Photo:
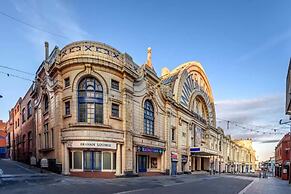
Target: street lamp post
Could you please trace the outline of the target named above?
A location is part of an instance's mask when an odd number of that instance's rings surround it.
[[[283,122],[282,118],[279,122],[280,125],[282,125],[286,124],[290,126],[290,130],[289,135],[290,139],[289,144],[289,156],[290,154],[289,163],[289,184],[291,184],[291,122],[290,120],[288,121]]]

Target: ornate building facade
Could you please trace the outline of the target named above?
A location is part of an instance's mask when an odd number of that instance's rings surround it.
[[[50,169],[67,174],[82,176],[118,176],[142,174],[173,174],[204,170],[214,170],[218,172],[229,171],[233,163],[231,158],[234,148],[241,150],[241,146],[234,142],[229,137],[224,135],[223,129],[216,127],[216,116],[214,102],[211,87],[204,70],[201,64],[195,61],[182,64],[172,71],[164,68],[160,78],[156,73],[151,60],[151,48],[148,49],[147,62],[139,67],[130,56],[102,43],[87,41],[73,42],[62,49],[55,47],[49,55],[47,42],[46,45],[46,57],[36,73],[35,82],[31,89],[30,95],[33,108],[33,119],[35,126],[33,138],[35,139],[35,155],[38,161],[43,158],[48,159]],[[14,115],[14,120],[21,116]]]

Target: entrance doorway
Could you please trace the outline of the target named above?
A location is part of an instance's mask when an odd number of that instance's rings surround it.
[[[147,172],[148,156],[144,155],[139,155],[138,158],[138,172]]]

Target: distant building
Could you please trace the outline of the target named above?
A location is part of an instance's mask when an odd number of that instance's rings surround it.
[[[283,173],[281,176],[284,177],[286,176],[284,172],[287,171],[287,178],[289,178],[289,184],[291,184],[291,143],[291,130],[288,136],[288,134],[279,142],[283,142],[281,143],[284,144],[282,148],[281,146],[282,150],[283,148],[282,153],[284,156],[285,152],[287,156],[287,158],[286,158],[283,156],[283,159],[287,159],[285,160],[285,164],[281,164],[285,166],[278,167],[280,174],[281,173],[280,169],[283,169]],[[286,81],[286,100],[285,111],[286,115],[289,115],[290,120],[291,118],[291,60],[290,58],[289,64]],[[288,138],[289,135],[289,140]],[[287,144],[286,146],[284,145]],[[278,149],[280,149],[279,147]]]
[[[7,136],[6,129],[6,123],[2,120],[0,120],[0,158],[6,158],[7,156],[6,141],[6,134]]]
[[[282,178],[283,180],[287,180],[289,179],[289,175],[290,157],[290,132],[283,137],[277,145],[275,149],[275,176]]]

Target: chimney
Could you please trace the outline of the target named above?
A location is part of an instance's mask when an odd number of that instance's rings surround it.
[[[49,56],[49,44],[46,40],[45,45],[45,60],[47,60]]]

